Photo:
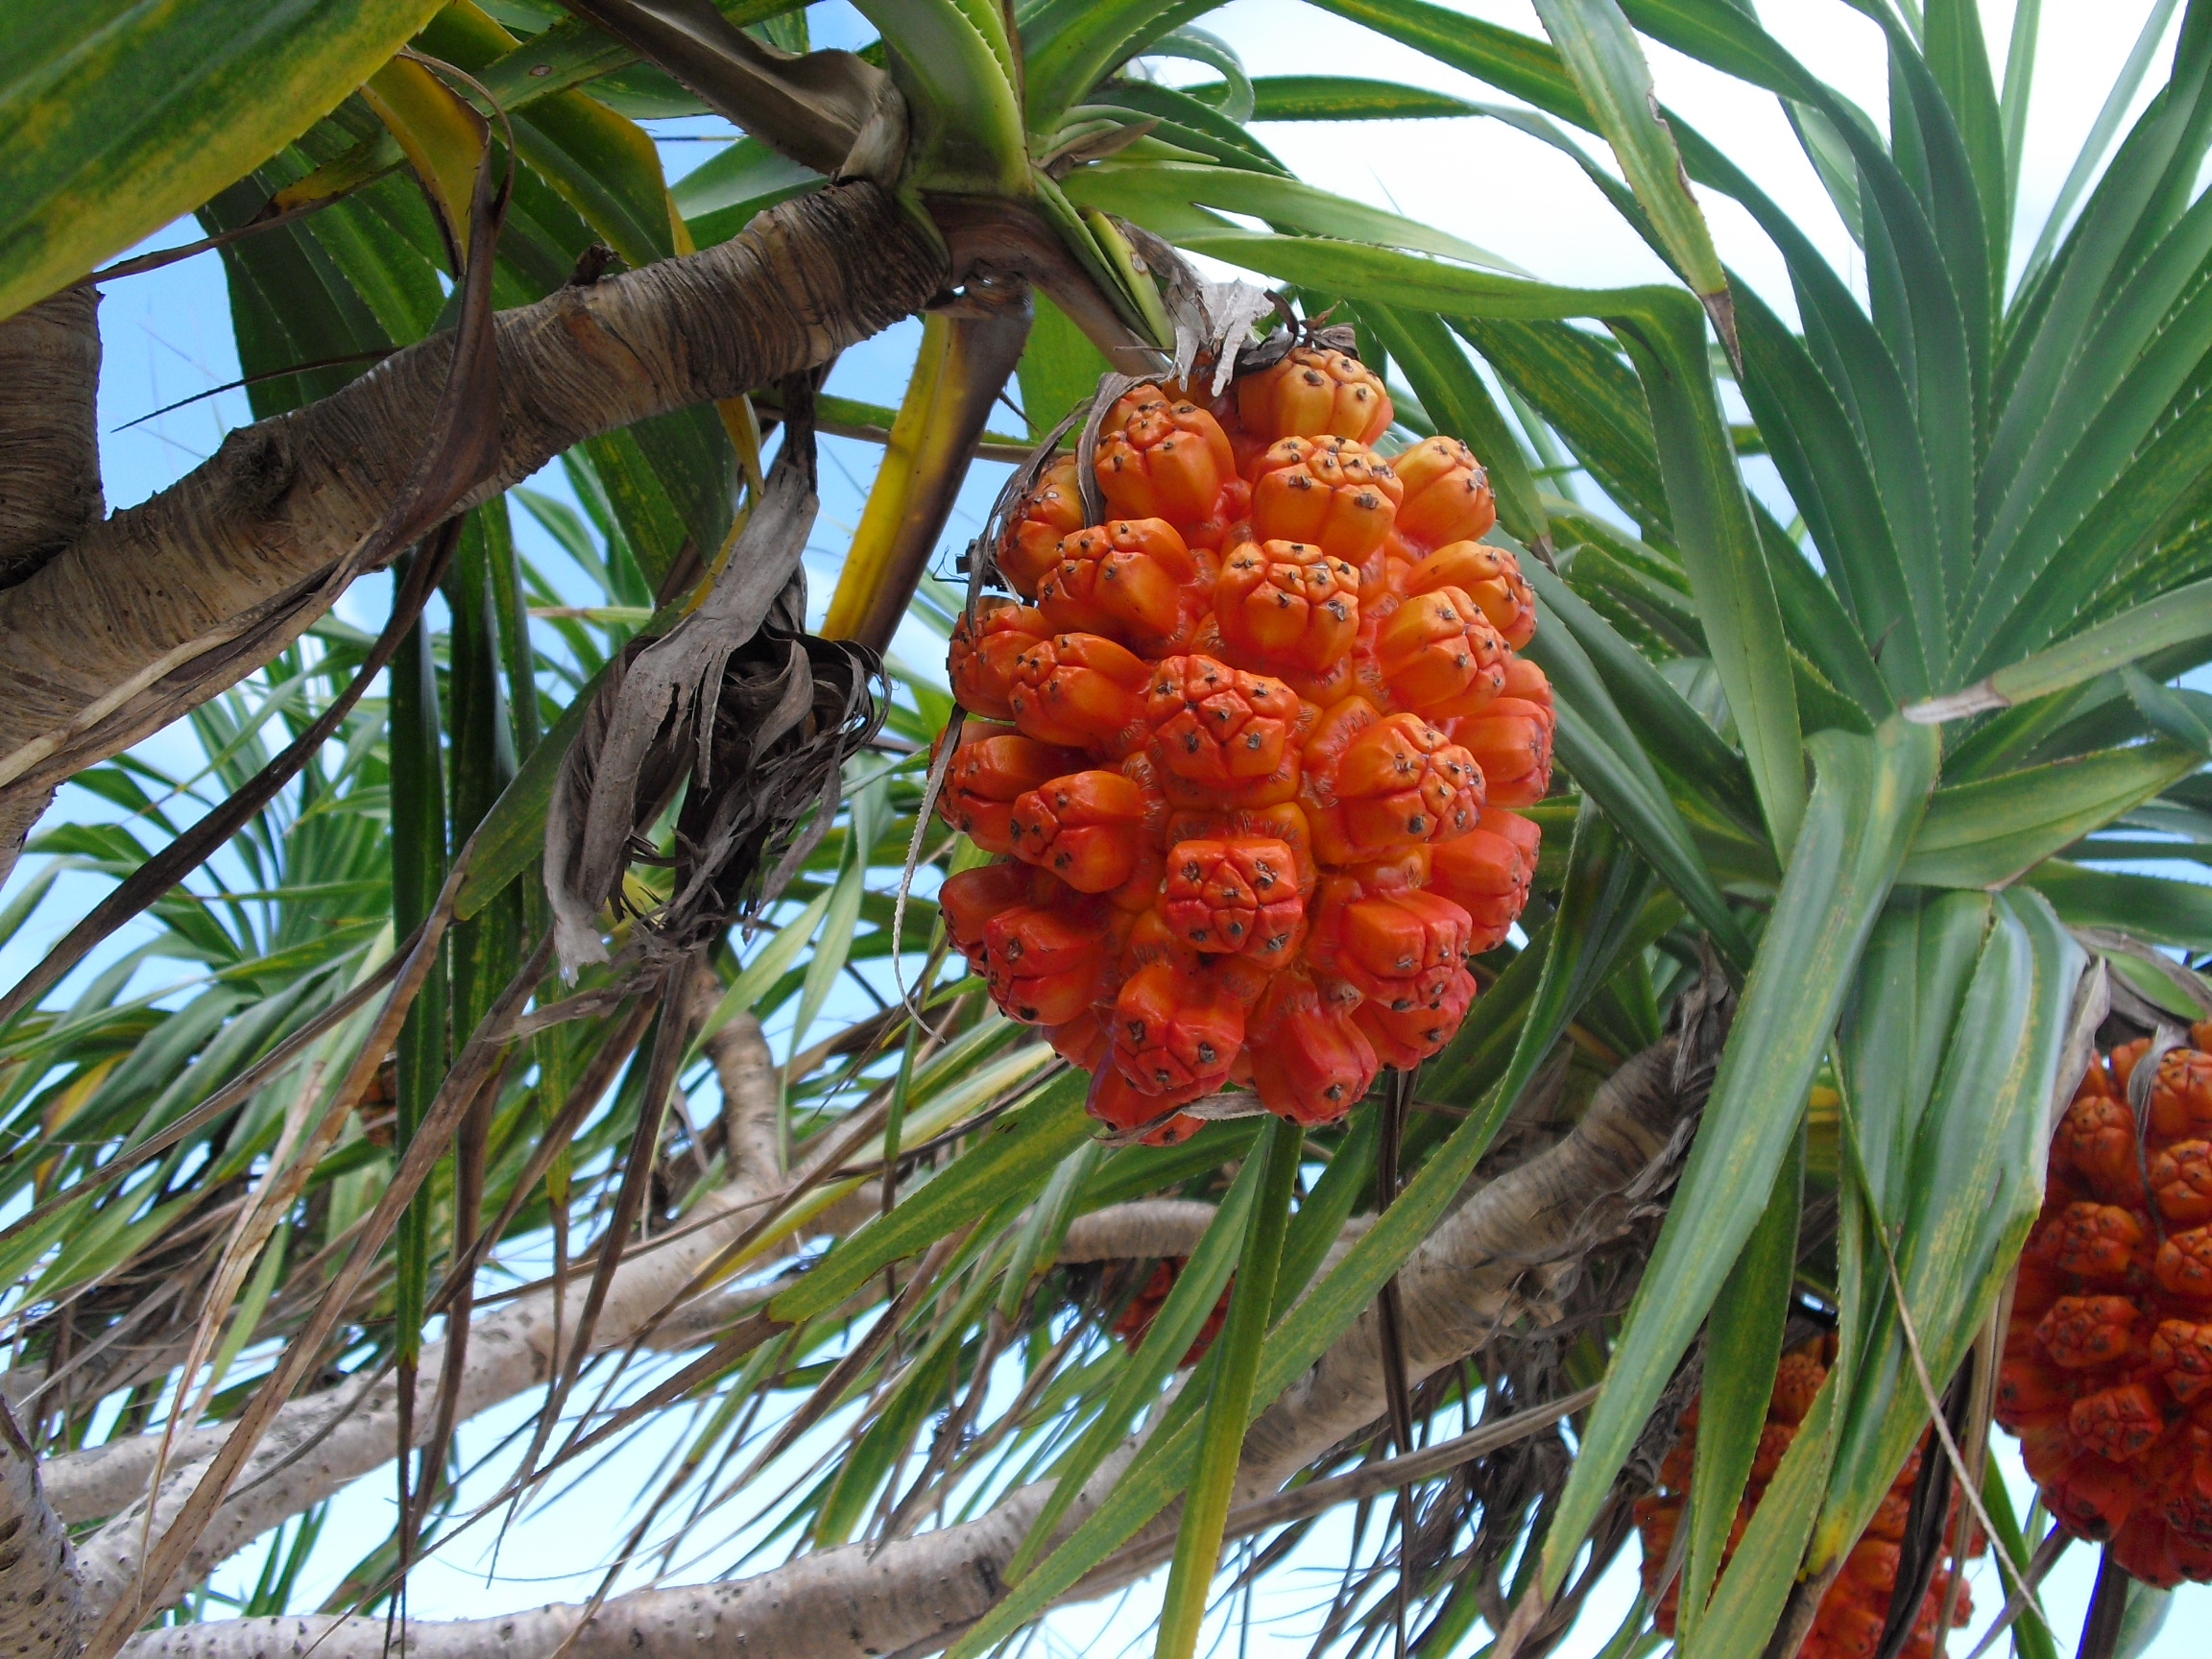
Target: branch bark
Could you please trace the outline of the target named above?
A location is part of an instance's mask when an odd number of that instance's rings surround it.
[[[104,511],[95,410],[101,349],[96,321],[97,291],[80,288],[61,291],[0,323],[0,589],[21,583],[98,522]]]
[[[578,1630],[585,1608],[561,1605],[480,1620],[409,1624],[406,1650],[414,1659],[543,1659],[559,1650],[577,1659],[712,1659],[773,1654],[779,1659],[856,1659],[860,1655],[932,1651],[985,1614],[1004,1592],[1003,1572],[1048,1491],[1043,1482],[1019,1489],[976,1520],[911,1537],[824,1551],[740,1581],[638,1592],[608,1601]],[[1548,1321],[1552,1294],[1578,1256],[1615,1234],[1680,1154],[1679,1127],[1701,1102],[1708,1070],[1684,1084],[1672,1039],[1632,1060],[1599,1092],[1577,1127],[1554,1146],[1482,1188],[1428,1239],[1402,1269],[1408,1374],[1423,1377],[1476,1353],[1512,1320]],[[1262,1491],[1378,1417],[1383,1409],[1376,1315],[1370,1311],[1253,1426],[1239,1480],[1240,1496]],[[373,1659],[385,1651],[382,1619],[314,1616],[235,1621],[152,1630],[132,1639],[127,1659],[256,1659],[312,1651],[321,1659]],[[1113,1486],[1127,1452],[1102,1467],[1066,1517],[1064,1531],[1079,1524]],[[1164,1250],[1176,1229],[1148,1205],[1147,1237]],[[1087,1598],[1118,1587],[1095,1578],[1079,1587]],[[1150,1530],[1175,1526],[1169,1513]]]
[[[325,400],[231,433],[214,457],[167,492],[90,527],[0,597],[0,824],[78,768],[125,747],[239,679],[315,620],[297,597],[368,531],[406,477],[445,379],[452,340],[439,335],[391,358]],[[503,491],[579,440],[681,406],[728,397],[819,363],[926,303],[950,279],[944,248],[881,187],[859,181],[794,199],[763,214],[732,242],[555,295],[498,317],[500,439],[496,461],[464,504]],[[274,635],[264,623],[296,603]],[[251,632],[255,649],[225,649]]]
[[[600,1317],[594,1348],[624,1346],[684,1287],[700,1265],[759,1214],[784,1186],[776,1163],[775,1115],[779,1101],[774,1067],[757,1022],[733,1021],[707,1042],[724,1088],[727,1182],[694,1207],[691,1229],[633,1253],[616,1272]],[[390,1460],[397,1448],[398,1382],[387,1375],[285,1406],[189,1560],[184,1580],[197,1579],[251,1539]],[[97,1614],[129,1579],[145,1534],[143,1499],[156,1437],[148,1434],[95,1453],[52,1459],[44,1471],[49,1500],[62,1515],[112,1517],[79,1553],[86,1605]],[[554,1296],[549,1287],[471,1321],[456,1415],[462,1421],[551,1379],[574,1335],[556,1322]],[[189,1495],[228,1429],[215,1426],[180,1433],[156,1506],[156,1536]],[[413,1423],[419,1445],[432,1429],[429,1394],[441,1370],[444,1344],[424,1348]]]
[[[1077,1216],[1071,1221],[1056,1259],[1065,1263],[1190,1255],[1214,1215],[1214,1205],[1185,1200],[1140,1200]],[[559,1355],[551,1343],[550,1294],[543,1292],[473,1320],[463,1399],[493,1404],[547,1381]],[[43,1465],[46,1496],[63,1521],[73,1525],[118,1516],[139,1503],[153,1469],[158,1436],[151,1432],[56,1456]],[[352,1473],[364,1474],[391,1455],[397,1425],[397,1396],[389,1382],[380,1388],[355,1384],[287,1406],[270,1436],[297,1446],[341,1413],[373,1423],[374,1431],[359,1436],[360,1455],[373,1459]],[[655,1351],[678,1351],[706,1342],[765,1304],[781,1285],[743,1286],[694,1300],[670,1314],[645,1341]],[[775,1070],[762,1044],[757,1062],[720,1033],[708,1043],[724,1081],[724,1128],[745,1151],[739,1168],[775,1168],[775,1132],[758,1113],[730,1110],[732,1077],[757,1069],[772,1090]],[[757,1191],[749,1181],[732,1184],[712,1200],[732,1220],[657,1248],[701,1259],[760,1214]],[[823,1235],[837,1236],[878,1212],[879,1190],[870,1182],[824,1212],[813,1226]],[[172,1466],[186,1471],[212,1455],[228,1431],[219,1424],[181,1432],[173,1444]],[[654,1252],[641,1252],[617,1276],[610,1305],[618,1311],[634,1308],[639,1270],[652,1264]],[[625,1344],[658,1302],[594,1337],[595,1352]],[[421,1374],[432,1376],[443,1345],[427,1346]],[[287,1503],[323,1487],[322,1479],[288,1489]],[[490,1341],[489,1356],[475,1357],[476,1347]]]
[[[60,1659],[76,1650],[84,1611],[77,1569],[67,1533],[40,1490],[36,1455],[6,1401],[0,1398],[0,1640],[11,1659]]]

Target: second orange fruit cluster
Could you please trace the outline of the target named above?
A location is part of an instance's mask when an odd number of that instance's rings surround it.
[[[2052,1143],[2044,1209],[2022,1252],[1999,1383],[1996,1418],[2021,1438],[2023,1458],[2055,1517],[2078,1537],[2104,1542],[2120,1567],[2153,1586],[2212,1579],[2212,1023],[2199,1023],[2188,1046],[2170,1048],[2158,1059],[2139,1118],[2128,1091],[2149,1044],[2138,1040],[2092,1059]]]

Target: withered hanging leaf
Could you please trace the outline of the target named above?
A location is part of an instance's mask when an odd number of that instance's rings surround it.
[[[545,876],[563,970],[607,959],[597,915],[617,891],[638,838],[689,780],[677,826],[675,895],[647,924],[643,947],[648,955],[675,954],[699,942],[743,908],[771,902],[834,813],[843,759],[876,733],[882,712],[869,684],[881,671],[875,654],[855,644],[821,640],[804,633],[805,591],[800,559],[817,510],[809,388],[786,390],[787,436],[763,490],[707,599],[661,637],[634,642],[605,679],[554,786],[547,823]],[[793,834],[810,806],[817,809],[806,836],[794,845]]]

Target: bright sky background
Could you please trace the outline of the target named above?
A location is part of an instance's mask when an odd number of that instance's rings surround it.
[[[1468,121],[1267,127],[1261,134],[1306,180],[1384,204],[1504,254],[1551,281],[1599,286],[1668,278],[1663,268],[1565,156],[1497,122]],[[102,417],[109,506],[140,501],[211,455],[225,431],[248,419],[244,396],[233,391],[121,432],[121,422],[238,375],[219,264],[212,255],[112,286],[105,300]],[[417,1573],[411,1601],[418,1618],[487,1613],[587,1594],[637,1472],[595,1478],[513,1530],[490,1585],[484,1559],[435,1560]],[[2022,223],[2038,226],[2152,5],[2151,0],[2044,0],[2037,81],[2023,172]],[[1773,101],[1665,49],[1652,49],[1660,97],[1747,167],[1857,285],[1855,252]],[[1237,0],[1201,22],[1238,48],[1253,75],[1323,72],[1401,80],[1481,99],[1496,95],[1428,59],[1292,0]],[[1881,119],[1887,91],[1879,32],[1839,0],[1767,0],[1767,26],[1819,73]],[[855,520],[877,452],[865,445],[828,440],[822,517],[810,557],[816,615],[829,593],[842,539]],[[1118,1605],[1068,1610],[1051,1621],[1050,1646],[1103,1653],[1142,1652],[1157,1585]],[[1708,193],[1703,202],[1724,258],[1791,316],[1781,260],[1741,209]],[[895,403],[919,329],[908,324],[846,354],[831,390]],[[1258,1610],[1263,1618],[1325,1599],[1346,1543],[1342,1526],[1318,1530]],[[2092,1551],[2076,1548],[2048,1580],[2044,1597],[2064,1651],[2078,1630],[2095,1563]],[[1633,1547],[1561,1653],[1584,1659],[1606,1642],[1632,1594]],[[363,1549],[389,1529],[388,1478],[371,1477],[338,1503],[328,1527],[358,1534]],[[2195,1588],[2177,1597],[2166,1632],[2147,1652],[2172,1659],[2203,1651],[2186,1633],[2212,1599]],[[973,533],[1003,469],[980,465],[947,537],[940,568]],[[839,4],[813,9],[816,44],[856,44],[872,32]],[[1254,1628],[1253,1651],[1303,1653],[1310,1619]],[[1477,0],[1465,10],[1534,33],[1540,31],[1526,0]],[[527,1399],[470,1425],[470,1444],[481,1449],[528,1414]],[[345,604],[352,619],[374,622],[385,600],[380,580],[362,584]],[[2000,77],[2012,8],[1992,0],[1985,14]],[[710,144],[672,143],[663,149],[672,175],[711,155]],[[1985,1561],[1972,1585],[1984,1620],[2004,1599]],[[929,661],[935,642],[910,625],[898,647],[910,661]],[[0,950],[0,976],[12,978],[42,939]],[[516,515],[535,555],[553,552],[524,515]],[[1170,81],[1208,78],[1191,64],[1162,64]],[[162,246],[195,234],[187,222],[150,243]],[[566,493],[555,469],[540,485]]]

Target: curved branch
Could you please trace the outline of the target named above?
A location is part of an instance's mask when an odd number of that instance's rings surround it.
[[[84,1611],[78,1573],[67,1532],[41,1492],[36,1456],[5,1399],[0,1397],[0,1633],[5,1633],[11,1659],[60,1659],[76,1650]]]
[[[577,1659],[716,1659],[757,1654],[785,1659],[859,1659],[859,1655],[932,1651],[985,1614],[1004,1592],[1003,1573],[1049,1488],[1044,1481],[1017,1490],[978,1519],[921,1535],[827,1550],[739,1581],[639,1592],[607,1601],[578,1629],[585,1608],[558,1606],[479,1620],[409,1625],[410,1659],[543,1659],[559,1650]],[[1509,1322],[1550,1322],[1552,1293],[1576,1256],[1614,1236],[1674,1166],[1684,1122],[1701,1102],[1708,1071],[1677,1065],[1673,1039],[1631,1060],[1595,1097],[1579,1125],[1556,1145],[1483,1187],[1424,1243],[1403,1269],[1408,1373],[1423,1377],[1477,1352]],[[1382,1410],[1375,1316],[1371,1310],[1253,1426],[1238,1492],[1262,1489],[1372,1422]],[[373,1659],[382,1653],[383,1620],[316,1616],[235,1621],[152,1630],[132,1639],[128,1659],[253,1659],[312,1649],[320,1659]],[[1066,1516],[1063,1531],[1078,1525],[1114,1485],[1128,1450],[1102,1466]],[[1096,1577],[1077,1588],[1087,1598],[1118,1586]],[[1172,1512],[1139,1538],[1175,1527]]]
[[[103,508],[95,407],[101,354],[96,317],[98,295],[87,287],[63,291],[0,322],[0,589],[21,583],[100,519]]]
[[[327,399],[231,433],[214,457],[165,493],[95,525],[0,599],[0,804],[38,794],[82,766],[123,748],[239,679],[315,620],[299,593],[367,533],[406,477],[445,380],[451,338],[442,334],[391,357]],[[503,491],[579,440],[678,407],[728,397],[819,363],[924,305],[950,278],[943,247],[881,187],[862,181],[798,197],[763,214],[733,241],[558,294],[498,317],[498,457],[465,502]],[[225,649],[252,630],[252,651]]]
[[[600,1350],[627,1345],[685,1286],[699,1266],[753,1221],[784,1189],[775,1162],[773,1116],[779,1105],[772,1060],[756,1022],[733,1021],[707,1043],[725,1088],[730,1180],[693,1207],[690,1228],[632,1252],[613,1276],[592,1345]],[[397,1377],[377,1375],[284,1407],[190,1557],[186,1579],[198,1578],[251,1539],[391,1459],[397,1442],[399,1387]],[[52,1460],[44,1471],[49,1500],[61,1514],[114,1517],[80,1551],[86,1600],[97,1612],[130,1575],[145,1533],[142,1504],[157,1435],[143,1435],[90,1453]],[[461,1421],[550,1380],[565,1357],[574,1327],[565,1328],[550,1287],[471,1321],[455,1416]],[[220,1424],[178,1435],[156,1507],[156,1534],[188,1496],[229,1430]],[[427,1440],[432,1427],[427,1393],[441,1370],[444,1344],[428,1344],[422,1354],[413,1428],[418,1444]],[[669,1345],[698,1340],[688,1326]]]

